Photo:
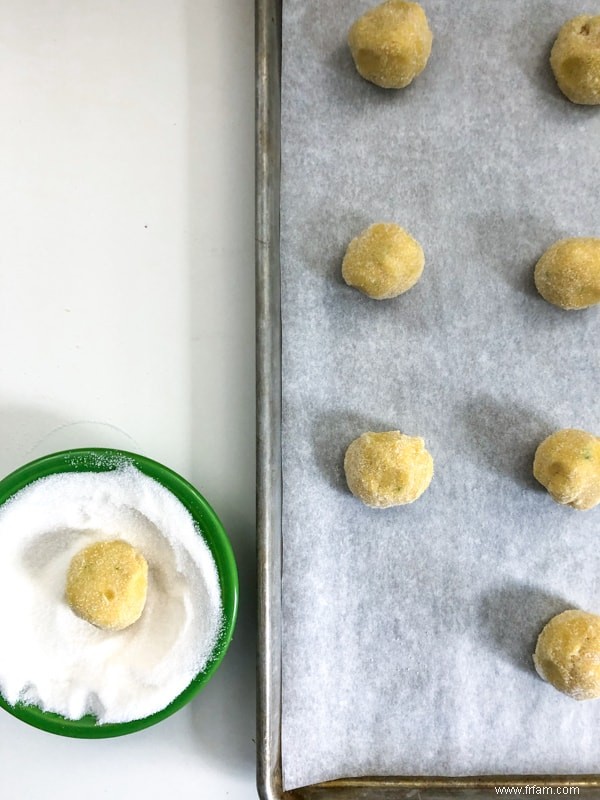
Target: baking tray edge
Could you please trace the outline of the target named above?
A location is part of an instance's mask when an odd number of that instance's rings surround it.
[[[280,134],[281,18],[281,0],[256,0],[255,10],[256,64],[256,223],[255,246],[256,272],[257,478],[257,587],[258,611],[257,674],[257,785],[260,796],[265,800],[282,799],[280,733],[281,679],[281,348],[279,233]]]
[[[282,571],[281,537],[282,481],[281,443],[281,326],[279,225],[280,157],[281,35],[282,0],[255,0],[256,132],[256,227],[255,248],[256,270],[257,460],[257,573],[258,627],[257,672],[257,789],[262,800],[378,800],[405,799],[442,800],[453,797],[480,800],[504,795],[600,797],[600,775],[513,775],[465,777],[402,776],[349,778],[326,782],[284,792],[282,784],[281,737],[281,663],[282,641],[281,585]]]

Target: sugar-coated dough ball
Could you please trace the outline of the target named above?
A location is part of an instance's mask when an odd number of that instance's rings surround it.
[[[578,610],[567,610],[551,619],[539,635],[533,660],[538,674],[558,690],[578,700],[594,699],[600,697],[600,616]]]
[[[580,15],[566,22],[560,30],[551,52],[550,63],[559,87],[569,100],[575,103],[589,105],[600,105],[600,16]]]
[[[433,459],[426,449],[422,438],[408,436],[397,431],[378,432],[366,432],[350,444],[345,454],[344,467],[348,486],[351,492],[369,506],[377,508],[385,508],[412,503],[427,489],[433,476]]]
[[[400,0],[388,0],[380,5],[368,11],[355,21],[349,31],[348,42],[358,72],[365,79],[383,88],[405,88],[425,67],[431,51],[433,37],[424,11],[417,3]]]
[[[569,505],[578,510],[590,509],[600,503],[600,438],[584,431],[575,429],[565,429],[552,434],[539,445],[535,454],[533,468],[534,477],[545,487],[556,502]]]
[[[365,230],[350,242],[342,263],[342,275],[347,284],[356,288],[373,299],[381,300],[395,297],[407,291],[419,280],[424,268],[424,253],[419,243],[403,229],[394,223],[375,223]]]
[[[600,238],[581,238],[560,239],[546,251],[536,264],[534,275],[536,288],[545,300],[564,309],[582,309],[600,302]]]
[[[67,575],[66,598],[71,608],[78,616],[100,628],[110,630],[122,630],[137,621],[141,615],[146,601],[148,568],[145,558],[133,547],[121,539],[94,543],[80,551],[71,559]]]

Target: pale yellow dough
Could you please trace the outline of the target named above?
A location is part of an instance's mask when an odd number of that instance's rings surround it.
[[[389,0],[368,11],[356,20],[349,31],[348,41],[357,71],[365,79],[381,87],[398,89],[406,87],[425,69],[431,50],[433,38],[424,10],[416,3],[399,0]]]
[[[568,505],[579,510],[591,509],[600,502],[600,438],[585,431],[574,429],[565,429],[552,434],[539,445],[535,454],[533,469],[534,476],[547,490],[557,503]]]
[[[140,618],[146,602],[148,567],[145,557],[123,539],[93,543],[77,553],[71,560],[67,574],[66,597],[71,609],[81,618],[102,629],[119,631],[129,626]]]
[[[542,297],[549,302],[566,310],[581,309],[600,303],[600,238],[582,238],[560,239],[546,251],[536,264],[534,275],[535,285]]]
[[[433,459],[426,449],[422,438],[408,436],[396,431],[378,432],[366,432],[350,444],[345,454],[344,465],[347,483],[350,491],[367,505],[376,508],[385,508],[412,503],[428,488],[433,476]]]
[[[600,697],[600,616],[578,610],[567,610],[551,619],[539,635],[533,660],[538,674],[559,691],[577,700],[594,699]]]
[[[425,259],[423,251],[419,243],[403,229],[394,223],[375,223],[365,230],[350,242],[342,263],[342,275],[347,284],[356,288],[373,299],[381,300],[395,297],[409,290],[419,279],[423,271]]]
[[[577,104],[592,105],[600,105],[600,16],[580,15],[566,22],[560,30],[551,52],[550,63],[559,87],[569,100]]]

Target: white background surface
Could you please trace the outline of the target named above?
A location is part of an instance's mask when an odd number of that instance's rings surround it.
[[[240,568],[241,600],[236,636],[224,663],[205,690],[189,706],[153,728],[119,739],[92,741],[69,739],[40,732],[0,712],[0,796],[7,800],[96,798],[255,798],[254,592],[254,213],[253,204],[254,60],[253,2],[235,0],[0,0],[0,338],[0,475],[42,454],[73,446],[117,446],[140,452],[174,468],[194,483],[211,502],[230,534]]]

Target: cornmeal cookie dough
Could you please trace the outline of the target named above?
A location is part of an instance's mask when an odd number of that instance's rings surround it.
[[[425,260],[423,251],[419,243],[406,231],[394,223],[375,223],[365,230],[350,242],[342,263],[342,275],[347,284],[356,288],[373,299],[381,300],[395,297],[409,290],[419,279],[423,271]]]
[[[145,557],[124,540],[112,540],[94,543],[80,551],[71,559],[67,576],[66,597],[71,609],[83,619],[100,628],[110,630],[122,630],[137,621],[141,615],[146,601],[148,568]]]
[[[425,67],[431,51],[433,37],[424,11],[417,3],[400,0],[388,0],[380,5],[368,11],[355,21],[349,32],[348,41],[357,71],[365,79],[383,88],[405,88]]]
[[[344,465],[347,483],[350,491],[367,505],[376,508],[385,508],[412,503],[428,488],[433,476],[433,459],[426,449],[422,438],[407,436],[398,431],[378,432],[366,432],[350,444],[345,454]]]
[[[534,275],[535,284],[538,291],[545,300],[564,309],[570,310],[586,308],[600,302],[600,238],[581,238],[560,239],[546,251],[536,264]]]
[[[539,635],[533,660],[538,674],[559,691],[577,700],[594,699],[600,697],[600,616],[578,610],[568,610],[551,619]]]
[[[581,15],[570,20],[562,26],[551,52],[550,63],[559,87],[569,100],[577,104],[592,105],[600,105],[600,16]]]
[[[569,505],[578,510],[588,510],[600,503],[600,438],[587,432],[576,429],[563,429],[549,436],[538,447],[535,454],[533,468],[534,477],[544,486],[557,503]]]

